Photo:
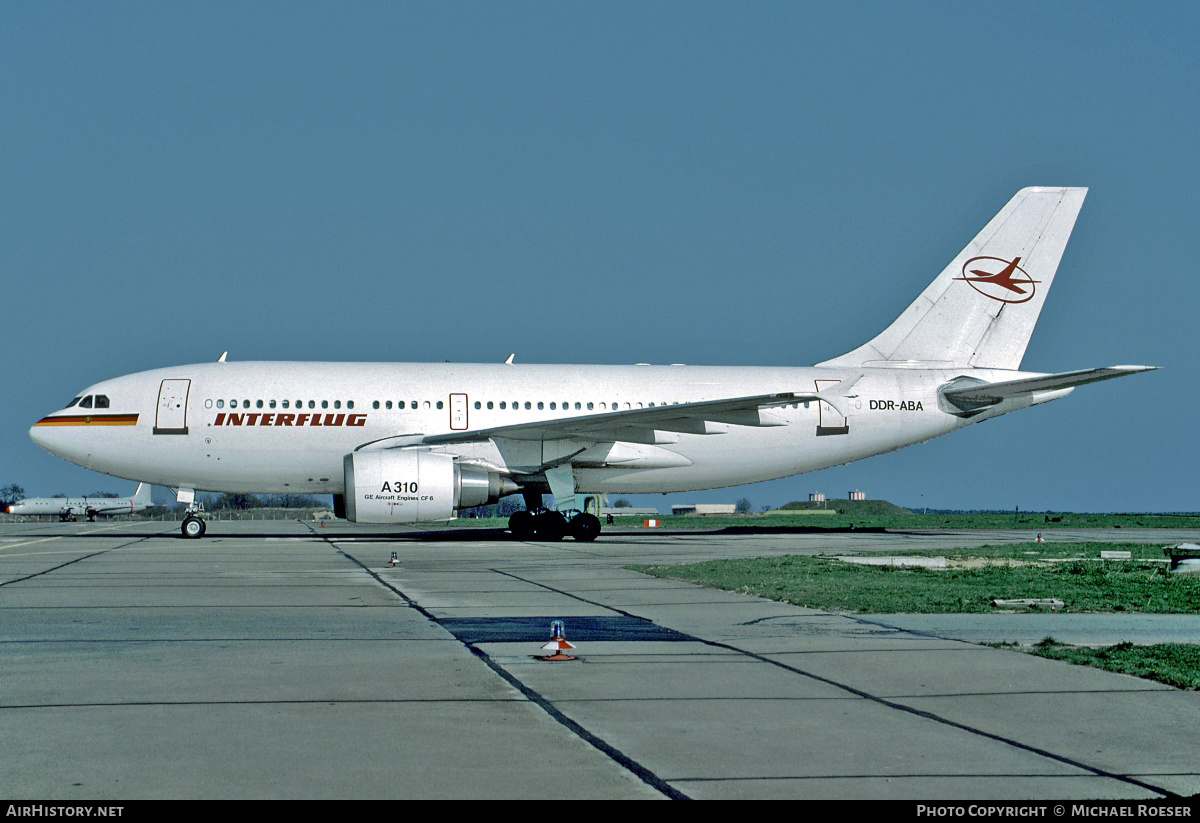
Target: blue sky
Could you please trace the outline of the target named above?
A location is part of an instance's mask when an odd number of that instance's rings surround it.
[[[19,483],[29,495],[132,490],[132,484],[73,467],[39,450],[27,437],[28,426],[94,381],[143,369],[217,359],[267,359],[500,362],[512,351],[520,362],[808,365],[851,349],[884,328],[1015,192],[1025,185],[1084,185],[1091,189],[1022,366],[1051,372],[1126,363],[1162,366],[1160,371],[1081,388],[1067,398],[885,456],[787,480],[697,494],[632,498],[640,505],[749,500],[774,507],[816,491],[843,498],[851,488],[910,507],[1197,511],[1197,205],[1200,188],[1200,6],[1194,3],[704,3],[221,3],[8,2],[0,5],[0,278],[6,402],[0,405],[0,485]]]

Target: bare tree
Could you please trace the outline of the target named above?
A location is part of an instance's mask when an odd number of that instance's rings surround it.
[[[6,506],[15,503],[24,498],[25,494],[25,490],[17,484],[11,484],[0,489],[0,506]]]

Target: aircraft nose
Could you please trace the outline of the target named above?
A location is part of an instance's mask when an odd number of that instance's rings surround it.
[[[32,426],[28,432],[31,440],[46,451],[58,457],[69,459],[67,452],[71,450],[68,446],[64,428],[54,425],[50,422],[53,418],[44,418]]]
[[[40,421],[30,428],[29,435],[33,442],[44,449],[53,453],[52,441],[53,439],[50,435],[50,428]]]
[[[104,430],[82,424],[73,415],[58,415],[52,414],[35,423],[29,430],[29,435],[32,441],[51,454],[79,466],[99,470],[95,455]]]
[[[45,428],[35,423],[29,430],[29,436],[34,443],[43,448],[49,450],[45,441]]]

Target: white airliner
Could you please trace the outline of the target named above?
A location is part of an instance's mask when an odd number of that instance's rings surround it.
[[[58,515],[61,521],[73,521],[82,516],[92,522],[97,515],[110,516],[121,514],[129,514],[144,510],[153,505],[151,498],[151,485],[147,483],[140,483],[132,497],[118,498],[114,497],[50,498],[28,498],[12,504],[6,508],[7,513],[15,515]]]
[[[1020,371],[1023,355],[1086,193],[1085,188],[1027,188],[1020,191],[892,324],[867,344],[809,368],[516,365],[511,357],[503,364],[413,364],[269,362],[218,362],[146,371],[97,383],[31,427],[31,438],[49,452],[88,469],[174,488],[190,510],[181,528],[185,537],[201,537],[206,527],[194,502],[195,490],[259,493],[332,493],[338,513],[357,523],[406,523],[452,519],[457,512],[520,491],[528,507],[509,521],[516,537],[595,539],[601,527],[594,508],[598,495],[679,492],[738,485],[800,474],[901,448],[1004,413],[1064,396],[1078,385],[1147,370],[1144,366],[1119,366],[1051,374]],[[541,494],[554,495],[555,510],[541,510]]]

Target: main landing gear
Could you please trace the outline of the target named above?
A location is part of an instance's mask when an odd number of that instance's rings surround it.
[[[509,530],[517,540],[527,540],[536,539],[550,541],[558,541],[569,535],[578,541],[588,542],[596,539],[601,530],[601,523],[595,515],[575,510],[564,512],[548,509],[539,509],[535,511],[522,510],[514,513],[509,520]]]

